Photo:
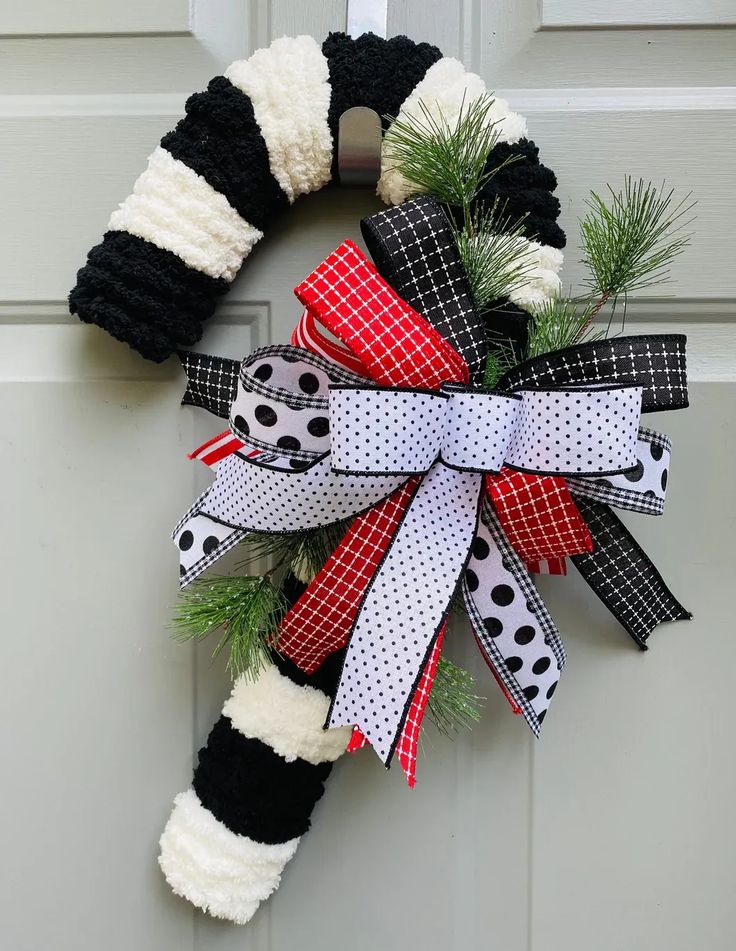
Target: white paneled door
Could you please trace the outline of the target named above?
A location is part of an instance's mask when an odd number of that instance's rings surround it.
[[[736,923],[736,829],[732,817],[736,791],[730,724],[736,648],[732,603],[735,560],[736,331],[734,147],[736,143],[736,16],[729,0],[592,2],[577,0],[389,0],[388,31],[434,42],[472,67],[528,117],[530,132],[558,177],[568,243],[566,279],[577,282],[576,221],[586,194],[630,173],[692,191],[698,202],[697,237],[676,270],[670,297],[646,296],[629,303],[630,330],[685,330],[691,337],[692,408],[656,422],[676,440],[671,488],[665,517],[635,519],[635,531],[696,619],[660,629],[643,655],[574,576],[542,585],[569,649],[569,666],[542,740],[535,743],[490,682],[465,631],[454,632],[454,652],[475,671],[487,697],[482,724],[453,742],[428,736],[415,792],[366,753],[339,763],[280,891],[245,930],[206,919],[170,894],[156,867],[157,841],[174,794],[183,788],[227,689],[222,663],[171,642],[166,626],[176,597],[176,559],[167,534],[200,483],[184,453],[215,431],[209,419],[178,405],[184,382],[174,361],[156,367],[66,314],[65,297],[82,262],[163,132],[181,116],[185,98],[228,64],[280,34],[345,29],[345,0],[159,0],[155,2],[0,0],[0,446],[2,450],[3,618],[0,700],[2,763],[0,946],[5,951],[370,951],[419,948],[434,951],[731,951]],[[236,358],[263,342],[285,340],[299,311],[290,288],[347,235],[359,240],[358,220],[379,205],[368,188],[305,198],[251,259],[204,338],[203,349]]]

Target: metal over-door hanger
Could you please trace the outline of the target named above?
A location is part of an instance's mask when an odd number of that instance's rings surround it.
[[[347,110],[340,116],[338,132],[338,168],[340,183],[344,185],[374,185],[380,177],[382,132],[380,116],[370,108],[359,106]],[[354,38],[368,31],[385,38],[387,30],[387,0],[347,0],[347,33]]]

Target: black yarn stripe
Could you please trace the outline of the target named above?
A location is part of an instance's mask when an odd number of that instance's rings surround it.
[[[173,130],[162,138],[161,145],[175,157],[199,174],[217,191],[223,195],[245,220],[260,230],[266,230],[276,213],[288,206],[288,199],[270,171],[268,151],[256,120],[251,100],[225,77],[219,76],[211,80],[206,91],[192,95],[186,102],[186,115]]]
[[[322,46],[322,51],[328,62],[331,97],[328,122],[335,146],[335,156],[333,160],[333,178],[337,175],[337,147],[339,117],[348,109],[357,106],[364,106],[375,110],[381,118],[385,129],[387,125],[385,115],[396,117],[403,103],[431,66],[443,56],[438,48],[426,43],[416,43],[404,36],[397,36],[386,40],[368,32],[354,39],[344,33],[336,32],[328,35]]]
[[[642,650],[647,648],[647,639],[660,622],[688,619],[692,616],[673,595],[657,569],[623,524],[607,505],[575,495],[575,501],[591,533],[594,544],[593,553],[573,556],[572,560],[584,579]]]
[[[523,230],[527,237],[556,248],[563,248],[566,243],[565,234],[556,222],[560,212],[560,202],[552,193],[557,187],[556,174],[539,162],[539,149],[532,140],[522,139],[516,144],[500,143],[489,153],[486,164],[486,171],[496,168],[503,162],[512,159],[511,163],[487,180],[476,201],[488,204],[497,199],[504,207],[505,214],[513,220],[524,217]]]
[[[298,758],[290,764],[263,742],[245,737],[233,728],[230,719],[222,715],[211,732],[206,745],[200,752],[193,785],[201,803],[226,827],[237,834],[246,835],[256,841],[270,844],[287,841],[308,831],[313,806],[324,792],[324,783],[332,768],[332,762],[315,765]],[[332,697],[336,690],[345,649],[332,654],[314,674],[307,674],[286,657],[274,653],[273,660],[280,673],[299,686],[310,686]],[[287,607],[293,605],[307,587],[290,572],[283,582],[282,591]]]
[[[210,733],[206,746],[200,750],[198,765],[194,772],[193,787],[202,805],[231,831],[262,843],[273,844],[287,841],[305,833],[309,829],[311,812],[324,791],[324,782],[333,767],[331,762],[314,765],[298,758],[289,763],[261,740],[248,738],[233,727],[229,718],[222,715]]]
[[[678,409],[688,407],[688,396],[686,366],[686,336],[677,334],[614,337],[577,344],[529,360],[511,369],[499,380],[499,388],[509,390],[601,383],[610,384],[635,383],[643,387],[642,412]]]
[[[118,231],[106,233],[102,242],[90,249],[86,265],[77,273],[77,283],[69,297],[69,310],[84,322],[97,324],[113,336],[127,343],[146,358],[158,362],[165,360],[178,346],[194,344],[201,335],[201,325],[214,311],[217,297],[229,289],[226,281],[214,278],[188,267],[178,256],[134,235]]]

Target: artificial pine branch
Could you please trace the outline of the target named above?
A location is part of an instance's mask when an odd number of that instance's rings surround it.
[[[302,579],[311,578],[320,570],[343,536],[349,524],[348,520],[320,528],[284,535],[254,532],[247,535],[240,547],[245,553],[245,559],[239,564],[238,568],[252,567],[255,562],[266,560],[270,561],[274,569],[282,567],[290,568]]]
[[[392,121],[384,141],[387,159],[416,189],[415,193],[428,193],[441,203],[461,208],[464,220],[470,221],[472,203],[486,183],[516,157],[508,159],[491,169],[486,167],[487,157],[498,142],[497,121],[490,118],[495,99],[489,94],[484,94],[469,103],[463,101],[455,123],[450,123],[441,112],[437,117],[423,101],[419,102],[420,116]]]
[[[444,657],[439,658],[435,677],[428,701],[427,709],[435,724],[442,734],[449,735],[463,727],[471,730],[473,722],[477,722],[480,718],[478,703],[481,698],[474,694],[474,681],[471,674]]]
[[[221,631],[221,637],[213,651],[213,657],[217,656],[225,647],[229,647],[228,668],[234,678],[241,675],[255,679],[270,659],[273,635],[285,609],[284,599],[278,588],[272,584],[270,577],[235,576],[231,577],[218,576],[205,580],[198,580],[180,596],[173,621],[173,635],[178,641],[200,640],[215,630]]]
[[[528,358],[533,358],[557,349],[561,349],[580,339],[589,327],[594,317],[595,301],[579,301],[568,298],[559,298],[546,301],[536,310],[530,327],[526,354]],[[593,336],[597,338],[605,335],[601,333]]]
[[[477,208],[465,218],[461,228],[453,225],[458,251],[466,273],[475,305],[481,311],[491,302],[508,298],[513,291],[524,284],[534,267],[534,259],[528,242],[524,240],[524,218],[513,221],[504,214],[504,203],[495,200],[490,208],[484,207]]]
[[[580,223],[584,263],[589,271],[588,285],[593,294],[615,297],[660,284],[668,280],[670,263],[688,246],[691,235],[683,230],[695,219],[686,217],[694,207],[689,194],[675,204],[673,188],[666,192],[652,184],[626,177],[623,190],[615,191],[608,185],[609,203],[594,191],[586,202],[588,212]]]
[[[513,346],[510,341],[498,341],[494,350],[489,351],[484,371],[483,387],[487,389],[494,389],[501,377],[518,363],[515,355]]]
[[[685,230],[695,219],[690,214],[695,205],[690,193],[676,202],[673,189],[666,191],[640,179],[635,181],[627,175],[622,190],[616,191],[608,185],[608,201],[593,191],[587,202],[588,212],[580,223],[583,263],[588,271],[586,282],[594,298],[586,324],[582,326],[575,340],[581,340],[588,328],[610,300],[614,309],[619,298],[625,299],[633,292],[665,283],[669,278],[669,266],[688,246],[692,235]]]

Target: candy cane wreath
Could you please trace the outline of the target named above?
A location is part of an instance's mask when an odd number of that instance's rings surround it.
[[[423,107],[451,122],[486,89],[482,80],[434,47],[401,38],[331,34],[321,47],[310,37],[285,38],[235,64],[187,102],[185,118],[162,139],[129,197],[113,212],[103,241],[91,250],[70,297],[71,312],[127,343],[147,359],[160,361],[200,340],[204,323],[273,219],[300,195],[321,189],[335,177],[335,148],[339,116],[352,106],[368,106],[384,117],[416,118]],[[407,331],[418,354],[430,339],[441,373],[416,378],[413,404],[431,448],[451,414],[458,442],[463,442],[463,402],[479,395],[451,387],[478,378],[487,344],[484,316],[476,313],[436,205],[427,199],[406,203],[411,187],[385,157],[377,192],[398,213],[382,212],[363,225],[378,271],[347,241],[318,269],[297,290],[307,309],[289,347],[270,347],[239,364],[200,354],[180,353],[189,381],[185,400],[230,420],[231,431],[215,438],[195,455],[218,470],[209,502],[199,500],[175,530],[185,585],[248,533],[247,523],[221,517],[212,507],[219,486],[226,507],[244,453],[259,456],[250,469],[268,492],[290,470],[311,479],[329,448],[328,389],[336,385],[346,401],[382,394],[381,414],[393,412],[403,384],[389,356],[395,327]],[[192,787],[179,795],[161,840],[160,864],[173,890],[211,914],[244,924],[278,885],[283,867],[293,855],[335,759],[366,741],[349,713],[343,725],[323,729],[329,716],[335,723],[351,651],[328,624],[315,645],[304,644],[304,596],[321,583],[321,573],[309,588],[292,574],[285,580],[286,614],[275,660],[255,681],[239,678],[199,758]],[[522,218],[531,264],[525,281],[491,318],[494,330],[523,346],[529,310],[558,293],[563,243],[554,173],[540,164],[523,119],[497,98],[490,113],[499,137],[486,162],[493,169],[512,155],[516,160],[490,179],[480,199],[502,198],[511,217]],[[509,584],[494,587],[495,612],[513,611],[519,658],[498,654],[494,671],[514,706],[537,732],[565,658],[557,633],[509,539],[513,521],[501,526],[495,514],[532,483],[520,476],[485,475],[492,506],[485,502],[463,588],[472,605],[474,567],[492,551],[499,552],[499,568],[523,593],[509,609]],[[642,411],[687,405],[681,339],[660,337],[645,350],[605,343],[594,354],[597,378],[573,379],[567,362],[533,366],[534,381],[590,386],[591,413],[605,411],[605,399],[619,400],[605,369],[609,364],[633,386],[619,399],[642,400]],[[613,491],[622,507],[657,513],[664,498],[650,486],[665,477],[670,445],[664,436],[628,426],[628,463],[616,458],[606,480],[590,480],[590,468],[572,473],[586,527],[560,479],[548,482],[575,538],[571,554],[590,551],[590,530]],[[381,516],[398,525],[432,475],[414,459],[409,481],[373,460],[386,489],[368,501],[335,556],[368,558],[361,530]],[[408,696],[393,752],[413,782],[418,731],[445,627],[442,618]],[[342,323],[350,294],[369,285],[385,300],[385,338],[367,343]],[[651,572],[647,590],[660,608],[644,619],[627,617],[610,593],[608,604],[642,647],[655,623],[687,614]],[[492,661],[503,624],[468,609],[480,644]],[[443,288],[410,279],[417,252],[424,262],[435,253]],[[497,398],[511,412],[521,412],[518,391],[533,384],[521,366],[508,379],[508,394]],[[647,492],[616,486],[622,471],[639,457]],[[325,307],[333,274],[347,264],[355,285],[346,280],[333,307]],[[267,428],[291,413],[304,426],[274,442]],[[495,465],[473,461],[462,482],[474,485]],[[545,644],[533,660],[523,652],[537,624]],[[544,687],[526,686],[516,675],[525,662]],[[321,333],[319,319],[349,345],[344,347]],[[348,469],[365,464],[344,451]],[[531,421],[550,408],[530,405]],[[600,530],[616,533],[616,523],[604,519]],[[516,459],[525,462],[521,427]],[[384,121],[385,143],[391,139],[391,120]],[[586,366],[583,351],[575,353],[575,366]],[[538,457],[529,463],[536,474],[544,470]],[[630,563],[644,554],[631,546]],[[364,386],[366,377],[386,391]],[[320,280],[327,291],[314,295]]]

